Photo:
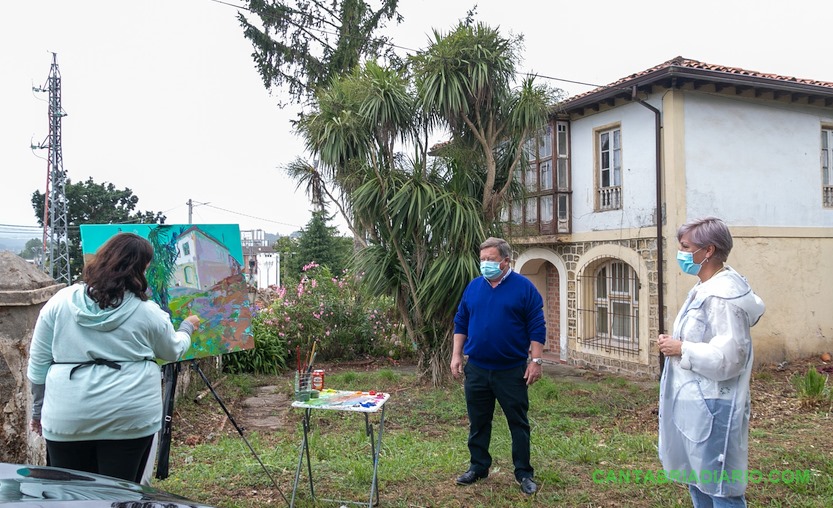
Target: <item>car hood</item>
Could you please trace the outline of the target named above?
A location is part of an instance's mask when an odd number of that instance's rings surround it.
[[[150,487],[110,477],[66,469],[41,466],[0,463],[0,503],[5,508],[18,506],[28,508],[39,506],[106,507],[121,508],[151,508],[155,507],[174,508],[186,507],[199,508],[211,508],[210,506]]]

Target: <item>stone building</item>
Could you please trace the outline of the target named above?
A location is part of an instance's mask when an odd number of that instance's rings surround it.
[[[696,279],[680,272],[676,263],[676,229],[688,219],[710,215],[722,218],[728,225],[736,243],[727,263],[747,277],[768,308],[753,332],[757,365],[833,350],[833,103],[833,83],[763,73],[677,58],[565,101],[553,109],[549,125],[525,146],[531,164],[519,177],[527,193],[503,212],[515,252],[515,269],[531,278],[544,296],[549,330],[548,355],[563,362],[646,376],[658,376],[660,367],[656,336],[671,329],[676,313]]]

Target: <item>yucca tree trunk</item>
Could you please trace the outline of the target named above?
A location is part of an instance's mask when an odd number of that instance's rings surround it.
[[[436,387],[444,385],[451,379],[450,360],[452,342],[450,334],[445,340],[441,341],[433,348],[422,351],[419,357],[419,370],[420,379],[430,381],[432,387]]]

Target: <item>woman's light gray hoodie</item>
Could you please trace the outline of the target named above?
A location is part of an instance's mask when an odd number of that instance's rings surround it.
[[[73,441],[103,439],[132,439],[152,435],[161,428],[162,404],[160,366],[153,360],[177,361],[190,346],[192,326],[185,321],[178,332],[174,330],[169,317],[155,302],[142,300],[127,292],[121,305],[103,310],[85,294],[85,284],[77,284],[61,290],[45,304],[36,322],[31,345],[27,375],[36,393],[40,385],[45,385],[41,421],[43,436],[52,441]],[[119,369],[107,365],[86,363],[98,359],[115,362]]]

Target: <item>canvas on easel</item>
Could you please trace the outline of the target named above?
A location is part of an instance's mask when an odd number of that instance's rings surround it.
[[[168,362],[163,365],[164,393],[163,409],[165,418],[158,439],[157,479],[165,479],[168,475],[174,396],[180,362],[190,360],[191,366],[200,376],[281,495],[286,500],[276,481],[262,462],[199,366],[197,359],[255,348],[251,327],[252,307],[248,294],[248,286],[243,275],[243,256],[239,226],[228,224],[169,225],[161,224],[104,224],[80,226],[82,249],[86,262],[110,237],[123,232],[134,233],[148,240],[153,245],[154,255],[146,272],[149,297],[169,314],[175,329],[188,315],[198,315],[201,321],[199,328],[192,335],[192,345],[177,362]],[[146,472],[153,468],[150,456]]]
[[[252,310],[248,295],[248,288],[243,275],[243,257],[239,226],[235,224],[197,224],[177,225],[155,224],[103,224],[99,225],[81,225],[82,250],[85,260],[111,237],[121,232],[130,232],[148,239],[154,247],[154,257],[146,273],[151,299],[170,315],[175,328],[187,315],[196,314],[202,319],[199,331],[193,335],[191,347],[180,360],[188,360],[255,348],[251,330]]]

